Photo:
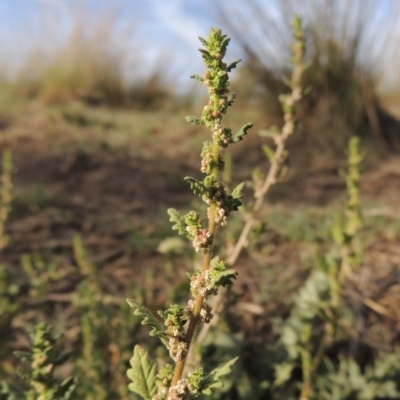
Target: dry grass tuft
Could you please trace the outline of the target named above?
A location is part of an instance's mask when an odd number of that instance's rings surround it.
[[[125,23],[121,12],[109,6],[95,13],[86,3],[72,2],[69,9],[70,15],[60,15],[51,24],[45,23],[40,25],[39,32],[25,51],[23,55],[19,55],[20,61],[16,70],[13,74],[2,73],[2,87],[13,94],[18,99],[37,99],[47,104],[62,104],[78,100],[90,105],[99,105],[115,107],[136,106],[142,109],[157,108],[173,95],[172,89],[167,86],[166,80],[156,71],[143,77],[143,72],[140,77],[138,66],[142,63],[143,58],[141,46],[136,34],[140,21],[129,21],[129,26]],[[8,71],[15,68],[4,59],[0,63],[0,70]],[[40,18],[46,22],[56,16],[44,13]],[[29,37],[29,27],[25,27],[23,35]],[[61,29],[68,22],[69,28]],[[38,21],[33,21],[35,26]]]
[[[304,85],[312,89],[299,112],[304,123],[303,132],[297,145],[303,145],[317,153],[323,152],[334,157],[344,149],[349,138],[355,134],[371,139],[378,148],[394,150],[400,146],[400,138],[393,128],[393,121],[382,108],[383,96],[382,89],[389,76],[398,69],[398,60],[393,57],[397,34],[396,23],[400,14],[400,3],[391,0],[385,5],[372,1],[323,1],[309,0],[300,3],[292,0],[270,2],[266,8],[257,0],[251,0],[244,5],[240,2],[233,2],[226,6],[220,2],[220,17],[230,29],[231,34],[244,52],[248,63],[242,74],[247,75],[246,90],[252,95],[257,94],[269,119],[275,120],[281,117],[277,99],[283,88],[281,77],[290,66],[287,62],[288,54],[283,49],[289,50],[290,32],[286,27],[296,12],[305,20],[308,53],[307,57],[311,66],[305,75]],[[399,85],[395,91],[400,92]]]

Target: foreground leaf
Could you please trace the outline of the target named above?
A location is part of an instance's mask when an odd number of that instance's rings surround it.
[[[157,393],[157,388],[155,379],[157,371],[157,364],[149,358],[148,353],[140,346],[136,345],[134,349],[133,356],[130,360],[130,364],[132,368],[128,369],[127,374],[128,378],[133,382],[129,384],[129,390],[138,394],[146,400],[150,400]]]

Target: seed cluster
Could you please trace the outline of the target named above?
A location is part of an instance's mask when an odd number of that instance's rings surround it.
[[[167,400],[188,400],[192,398],[193,398],[192,394],[189,389],[186,379],[182,379],[178,381],[177,385],[173,386],[169,389]]]
[[[203,302],[200,312],[200,322],[205,323],[209,323],[213,317],[212,310],[211,306],[209,305],[205,302]],[[195,304],[195,302],[192,298],[188,303],[186,310],[189,317],[193,315],[194,308]]]
[[[177,305],[173,305],[161,315],[165,318],[164,324],[167,328],[166,330],[166,334],[169,338],[168,346],[170,355],[172,359],[176,362],[183,359],[186,355],[188,351],[188,345],[185,340],[185,336],[184,325],[186,323],[186,319],[185,314],[183,309]]]

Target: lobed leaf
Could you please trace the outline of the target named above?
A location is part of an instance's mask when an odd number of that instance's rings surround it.
[[[183,217],[179,214],[179,212],[172,208],[168,208],[168,213],[170,217],[170,222],[175,223],[172,227],[173,230],[177,230],[180,235],[185,235],[186,233],[186,224]]]
[[[250,128],[252,128],[253,124],[252,123],[248,123],[241,127],[241,128],[235,136],[233,140],[233,143],[239,142],[239,141],[243,140],[243,138],[247,133]]]
[[[238,66],[236,65],[242,61],[243,60],[239,59],[229,64],[226,69],[228,72],[232,72],[230,71]]]
[[[199,75],[195,74],[190,76],[191,78],[196,80],[198,81],[202,84],[204,84],[204,78]]]
[[[204,184],[196,179],[192,177],[185,177],[184,180],[188,182],[194,194],[201,196],[207,192],[207,190]]]
[[[191,123],[196,126],[200,126],[205,124],[204,123],[200,118],[190,115],[185,117],[186,121]],[[194,77],[198,80],[203,78],[192,76]]]
[[[149,326],[153,328],[150,332],[150,336],[156,336],[160,338],[164,345],[168,346],[167,337],[165,333],[164,328],[161,324],[151,312],[148,308],[138,303],[132,298],[126,300],[130,307],[134,309],[134,314],[142,319],[141,324],[145,326]]]
[[[202,37],[199,36],[198,38],[203,45],[204,47],[208,47],[208,43],[207,40],[206,40]]]
[[[209,374],[207,375],[202,384],[200,389],[201,393],[207,395],[211,395],[213,390],[222,387],[223,383],[220,378],[231,373],[231,369],[233,365],[238,359],[236,356],[235,358],[220,366],[215,369]]]
[[[151,400],[153,396],[157,393],[156,379],[157,369],[157,364],[149,358],[148,353],[143,348],[137,345],[134,348],[133,356],[130,360],[130,364],[132,368],[128,369],[127,374],[128,378],[133,382],[128,386],[131,391],[136,393],[141,396],[145,400]]]
[[[211,265],[213,269],[211,273],[211,282],[213,287],[231,285],[233,284],[232,280],[236,279],[238,273],[233,269],[229,269],[227,263],[219,259],[218,255],[211,261]]]

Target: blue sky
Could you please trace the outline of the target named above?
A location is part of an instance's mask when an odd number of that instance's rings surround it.
[[[166,69],[175,76],[179,73],[185,74],[200,73],[202,66],[201,58],[197,50],[201,46],[197,36],[207,36],[212,23],[207,20],[206,1],[197,0],[60,0],[0,0],[0,47],[3,58],[19,60],[33,48],[38,47],[45,49],[56,48],[68,34],[71,30],[77,15],[82,12],[91,14],[89,24],[114,10],[118,16],[120,32],[115,36],[119,35],[134,59],[139,50],[141,62],[141,68],[143,73],[159,68],[161,63],[166,63]],[[173,65],[167,65],[171,60]]]
[[[225,4],[231,0],[0,0],[0,58],[12,62],[20,60],[33,49],[38,48],[48,51],[56,49],[68,35],[79,15],[83,15],[88,27],[113,11],[119,21],[114,27],[115,31],[114,40],[123,45],[132,62],[142,61],[136,67],[135,74],[139,70],[143,74],[164,68],[173,79],[179,76],[180,83],[186,84],[190,75],[194,73],[201,73],[203,69],[201,58],[197,50],[200,46],[198,36],[206,37],[211,27],[219,25],[215,11],[215,4],[220,3]],[[279,18],[274,7],[280,0],[258,0],[262,8],[268,7],[268,18],[275,19]],[[232,60],[243,57],[233,40],[227,57]],[[399,0],[375,0],[380,12],[387,11],[389,4]],[[376,38],[380,33],[382,26],[375,26],[371,20],[370,35]],[[376,40],[371,41],[380,48],[388,47],[388,43],[380,43]],[[244,31],[253,29],[251,23],[243,26]],[[307,2],[303,0],[296,3],[304,6]],[[344,4],[346,0],[335,0]]]

